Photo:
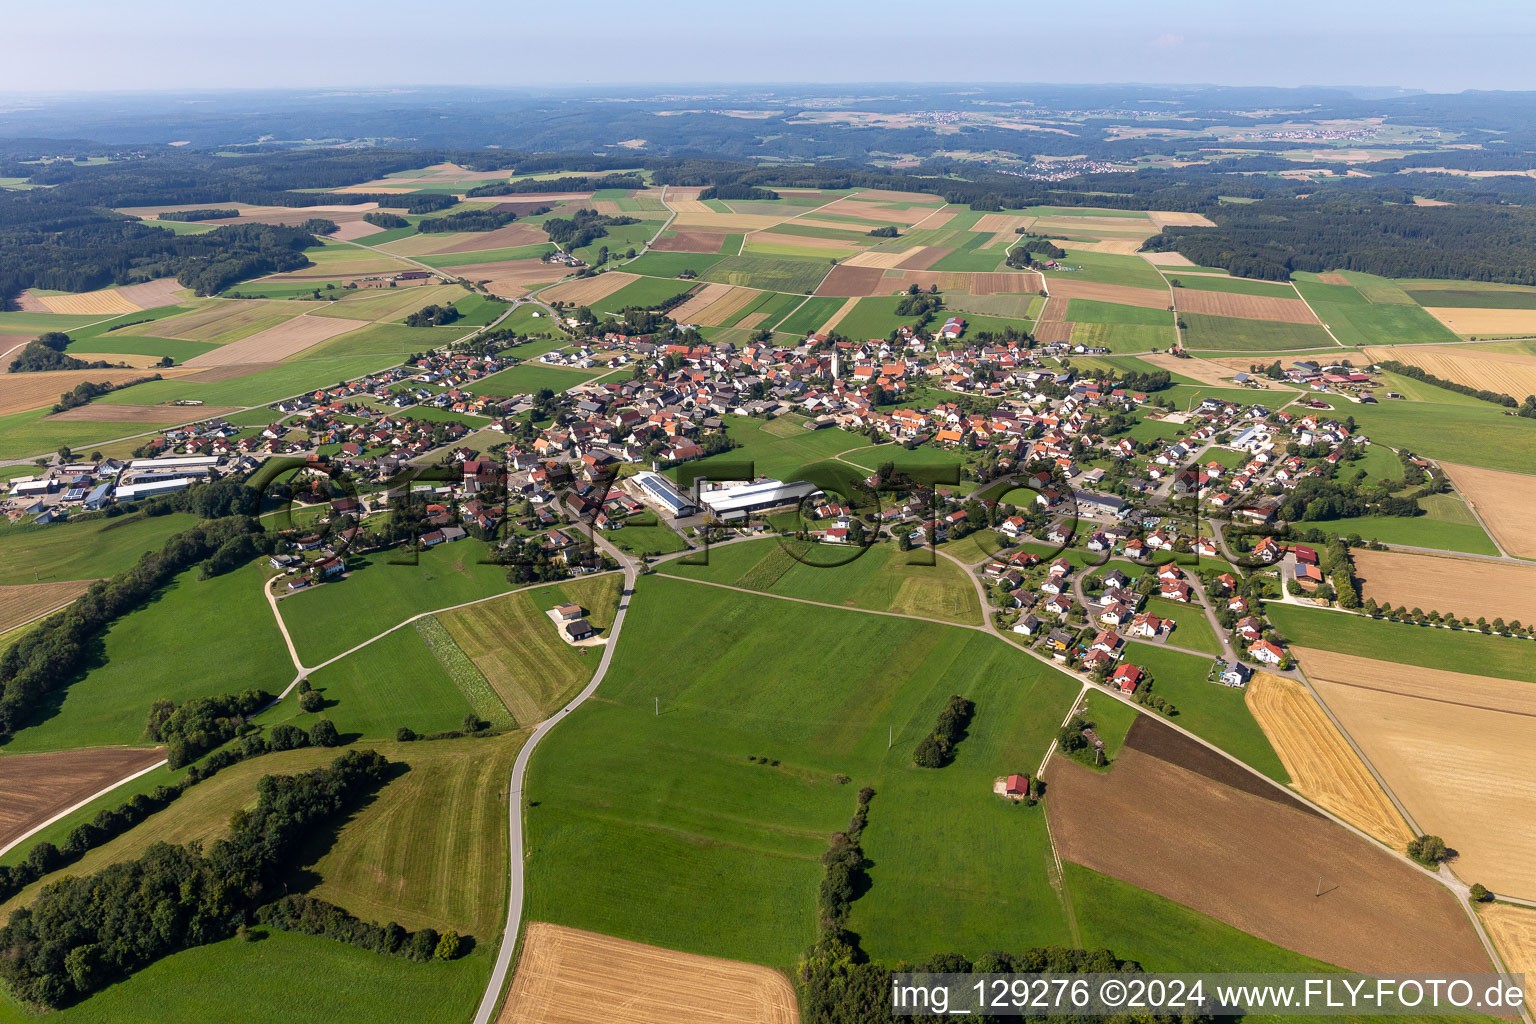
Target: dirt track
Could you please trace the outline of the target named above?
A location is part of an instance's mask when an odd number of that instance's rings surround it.
[[[1332,964],[1363,972],[1487,971],[1491,965],[1456,899],[1438,884],[1327,819],[1245,793],[1127,746],[1106,775],[1059,757],[1048,768],[1046,805],[1060,856],[1164,896],[1273,943]]]
[[[795,1024],[799,1018],[795,991],[784,976],[766,967],[685,953],[545,923],[531,922],[527,927],[516,974],[497,1024]]]

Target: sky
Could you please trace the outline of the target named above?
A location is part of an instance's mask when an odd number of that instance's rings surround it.
[[[6,60],[0,63],[0,92],[191,90],[211,88],[658,83],[882,82],[899,81],[1212,83],[1230,85],[1379,85],[1447,92],[1468,89],[1536,89],[1536,3],[1531,0],[1288,0],[1280,4],[1242,0],[1096,0],[1092,3],[1031,3],[1024,0],[972,0],[940,5],[927,0],[780,0],[768,5],[694,0],[582,0],[580,4],[499,0],[459,0],[446,4],[401,0],[265,0],[257,4],[178,0],[51,0],[5,5]]]

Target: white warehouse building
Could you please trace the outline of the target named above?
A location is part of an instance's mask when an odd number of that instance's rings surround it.
[[[752,513],[798,503],[807,497],[820,493],[820,488],[808,482],[788,483],[769,479],[742,485],[725,487],[704,491],[700,496],[700,503],[722,520],[742,518]]]

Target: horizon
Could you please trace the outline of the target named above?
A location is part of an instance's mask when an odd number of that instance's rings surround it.
[[[1458,9],[1455,32],[1432,28],[1444,10],[1423,0],[1343,5],[1306,0],[1287,9],[1281,32],[1273,19],[1196,0],[1174,0],[1151,11],[1128,0],[1107,0],[1089,25],[1074,11],[1020,11],[993,0],[968,6],[965,24],[933,24],[930,10],[910,0],[832,10],[801,0],[782,5],[764,25],[761,12],[718,10],[693,0],[672,5],[665,20],[652,19],[613,0],[597,0],[585,10],[577,36],[560,9],[511,10],[480,0],[457,5],[451,17],[433,19],[402,0],[346,1],[329,7],[320,29],[337,30],[341,44],[320,55],[295,47],[314,11],[294,0],[274,0],[256,26],[246,10],[211,8],[181,0],[151,0],[128,9],[92,0],[64,0],[59,4],[10,12],[12,38],[23,42],[0,71],[0,93],[48,93],[60,77],[59,54],[69,55],[70,93],[266,88],[286,76],[300,89],[389,87],[403,64],[420,73],[419,82],[450,82],[449,87],[530,88],[557,76],[582,87],[675,81],[680,63],[698,71],[698,82],[753,84],[776,81],[826,85],[870,83],[896,67],[907,84],[954,82],[952,52],[959,55],[973,83],[1011,84],[1019,66],[1047,63],[1057,84],[1102,84],[1112,77],[1152,86],[1202,80],[1228,87],[1269,86],[1282,82],[1333,81],[1354,89],[1400,79],[1398,87],[1443,94],[1477,90],[1523,91],[1532,86],[1527,55],[1536,36],[1536,8],[1488,0]],[[517,49],[521,42],[552,39],[579,41],[575,50],[546,45]]]

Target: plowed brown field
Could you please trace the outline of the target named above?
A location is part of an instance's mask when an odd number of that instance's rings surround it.
[[[1247,319],[1266,320],[1302,324],[1317,324],[1318,320],[1301,299],[1219,292],[1188,288],[1173,289],[1179,311]]]
[[[5,847],[30,830],[100,790],[162,759],[163,749],[93,748],[37,754],[0,754],[0,847]]]
[[[882,290],[881,282],[884,272],[880,267],[858,267],[841,264],[833,268],[813,294],[820,296],[832,296],[836,297],[867,296],[881,294]]]
[[[661,251],[676,251],[706,253],[717,253],[724,241],[727,232],[693,231],[685,231],[679,230],[674,237],[664,237],[657,239],[651,244],[650,248]]]
[[[1032,272],[993,272],[989,273],[973,273],[970,277],[970,293],[978,295],[1035,293],[1042,289],[1044,283],[1040,274]]]
[[[1089,299],[1155,309],[1167,309],[1170,303],[1169,294],[1164,290],[1098,283],[1067,278],[1053,277],[1048,287],[1052,297]]]
[[[1450,865],[1462,879],[1517,896],[1536,897],[1536,834],[1529,824],[1536,819],[1536,711],[1531,704],[1532,683],[1410,666],[1303,648],[1292,648],[1314,688],[1424,832],[1441,836],[1458,854]]]
[[[766,967],[685,953],[550,924],[532,921],[528,926],[514,980],[497,1024],[786,1024],[799,1024],[795,990],[784,976]]]
[[[1489,970],[1488,958],[1456,899],[1430,878],[1323,817],[1241,791],[1128,746],[1123,747],[1113,770],[1102,774],[1060,757],[1047,768],[1047,811],[1061,857],[1162,895],[1270,942],[1351,970],[1382,973],[1434,970],[1475,972]],[[1326,892],[1317,895],[1319,877]]]
[[[1384,792],[1305,687],[1298,681],[1259,671],[1247,686],[1246,703],[1281,759],[1297,790],[1319,805],[1394,848],[1402,849],[1414,836]]]
[[[899,269],[910,270],[927,270],[955,250],[951,248],[926,246],[920,248],[918,252],[910,255],[897,265]]]
[[[445,248],[435,251],[444,254],[449,253],[468,252],[515,247],[548,241],[548,236],[536,226],[520,223],[514,223],[488,232],[478,232]]]
[[[526,293],[532,286],[556,281],[568,273],[568,269],[559,264],[548,264],[536,259],[501,261],[488,263],[457,265],[441,268],[446,272],[473,282],[486,281],[487,287],[494,294],[506,297],[517,297]]]

